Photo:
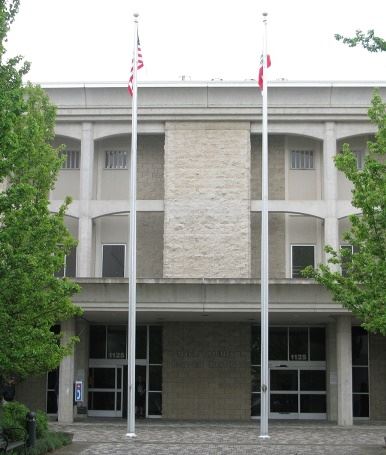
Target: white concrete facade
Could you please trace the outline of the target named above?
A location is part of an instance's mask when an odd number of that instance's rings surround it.
[[[260,169],[259,144],[261,133],[261,96],[255,84],[249,83],[203,83],[143,84],[139,90],[138,246],[138,319],[140,323],[199,322],[205,317],[213,323],[247,322],[251,325],[259,322],[259,255]],[[352,142],[357,150],[366,153],[366,142],[376,130],[366,117],[373,87],[377,85],[385,98],[386,83],[272,83],[269,94],[270,222],[271,250],[270,293],[271,324],[280,326],[326,327],[327,418],[345,426],[353,423],[351,343],[351,326],[356,323],[347,310],[334,303],[324,289],[300,277],[293,278],[296,247],[313,247],[314,264],[325,262],[324,245],[339,248],[347,216],[357,211],[350,204],[350,186],[337,171],[332,160],[343,142]],[[74,299],[85,311],[84,318],[92,324],[125,324],[127,320],[127,277],[103,277],[103,245],[127,244],[129,202],[125,195],[129,177],[129,169],[106,169],[105,162],[107,151],[126,152],[129,158],[130,142],[130,100],[124,85],[82,84],[44,87],[58,108],[56,141],[80,152],[80,165],[78,170],[61,170],[50,208],[57,210],[65,193],[74,197],[68,213],[78,233],[76,277],[83,289]],[[83,340],[76,366],[70,358],[64,361],[60,371],[59,420],[67,423],[72,417],[72,405],[64,402],[70,379],[87,378],[86,352],[88,343]],[[292,159],[296,151],[303,155],[312,152],[313,165],[308,168],[293,169]],[[73,334],[74,325],[62,328]]]

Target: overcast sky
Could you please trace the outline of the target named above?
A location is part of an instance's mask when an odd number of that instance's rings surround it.
[[[386,80],[386,54],[370,54],[359,48],[351,49],[334,40],[334,33],[354,35],[356,29],[375,29],[377,34],[386,37],[386,0],[211,0],[21,0],[20,11],[9,35],[8,50],[11,55],[18,53],[33,63],[28,79],[37,82],[127,82],[133,49],[133,12],[140,13],[139,30],[145,65],[139,76],[139,80],[156,81],[176,81],[184,75],[193,80],[209,80],[213,79],[234,80],[256,79],[258,64],[262,46],[262,11],[268,11],[268,36],[272,65],[269,76],[271,80],[282,78],[292,80]]]

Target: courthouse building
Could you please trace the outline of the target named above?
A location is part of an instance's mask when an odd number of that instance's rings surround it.
[[[147,418],[249,420],[260,414],[260,247],[262,98],[255,82],[226,83],[222,82],[196,83],[183,81],[178,83],[144,83],[139,90],[137,202],[137,320],[136,381],[145,391],[142,410]],[[269,90],[269,225],[270,317],[269,321],[270,419],[325,419],[349,426],[356,419],[386,419],[386,337],[366,334],[350,312],[333,302],[328,291],[299,273],[306,266],[325,262],[324,246],[352,248],[341,239],[349,225],[348,216],[358,211],[351,206],[351,184],[336,170],[333,159],[346,141],[357,155],[357,166],[362,167],[367,145],[376,130],[366,115],[375,85],[386,99],[386,83],[317,83],[273,82]],[[62,274],[75,278],[83,290],[73,299],[84,311],[83,317],[61,323],[65,336],[80,336],[74,355],[64,359],[59,370],[20,384],[16,397],[58,416],[64,423],[83,416],[124,417],[127,412],[127,332],[128,282],[127,275],[131,102],[124,84],[72,84],[44,86],[58,110],[55,144],[66,144],[66,158],[51,197],[51,210],[56,212],[67,194],[74,198],[66,217],[67,226],[79,244],[67,257]],[[84,381],[84,402],[73,404],[73,381]]]

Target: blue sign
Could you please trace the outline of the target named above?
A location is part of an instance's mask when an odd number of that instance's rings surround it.
[[[83,381],[76,381],[75,384],[74,397],[76,402],[82,402],[83,400]]]

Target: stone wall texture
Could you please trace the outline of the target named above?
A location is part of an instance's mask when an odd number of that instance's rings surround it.
[[[41,410],[46,411],[46,395],[47,375],[41,375],[27,378],[27,379],[16,386],[15,400],[21,402],[27,406],[31,411]]]
[[[369,359],[370,405],[370,418],[376,420],[386,420],[386,389],[385,385],[386,371],[386,337],[379,335],[370,334],[369,339],[370,344],[369,349],[370,358]]]
[[[189,323],[177,322],[164,324],[163,398],[163,417],[173,419],[207,419],[242,420],[250,418],[250,393],[251,387],[250,364],[250,325],[245,323]]]
[[[285,161],[284,140],[284,136],[271,136],[270,134],[268,142],[268,164],[269,172],[268,176],[269,194],[269,198],[273,200],[281,200],[285,199]],[[261,155],[262,151],[261,136],[255,136],[251,136],[251,199],[261,199]]]
[[[269,213],[269,275],[270,279],[276,279],[285,278],[285,214]],[[251,218],[251,277],[260,279],[261,263],[261,213],[252,213]]]
[[[250,274],[250,128],[249,123],[182,123],[166,123],[165,154],[165,181],[164,276],[170,278],[248,278]]]

